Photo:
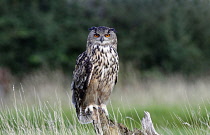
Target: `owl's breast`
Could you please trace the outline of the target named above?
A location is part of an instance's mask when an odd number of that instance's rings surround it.
[[[107,85],[113,85],[115,81],[116,77],[118,73],[119,67],[119,60],[117,52],[115,49],[109,46],[97,46],[97,45],[92,48],[92,54],[90,58],[93,64],[94,68],[93,72],[92,79],[97,79],[97,80],[99,83],[99,87],[104,87]]]

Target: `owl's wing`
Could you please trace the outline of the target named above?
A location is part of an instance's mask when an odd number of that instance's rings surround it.
[[[72,91],[73,89],[72,101],[76,108],[79,106],[80,102],[83,98],[85,96],[86,90],[89,85],[93,70],[93,65],[88,57],[86,52],[84,52],[78,56],[76,63],[75,69],[73,73],[73,78],[71,86]]]
[[[118,77],[119,67],[119,58],[116,50],[116,57],[117,63],[116,61],[117,65],[117,72],[115,80],[115,86],[118,81]]]
[[[115,82],[115,86],[117,84],[118,80],[118,75],[116,75]]]

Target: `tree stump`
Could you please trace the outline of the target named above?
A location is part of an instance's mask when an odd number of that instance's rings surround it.
[[[149,112],[144,112],[144,116],[141,122],[142,124],[142,130],[138,130],[138,129],[134,131],[129,130],[127,127],[119,123],[113,121],[107,117],[103,111],[104,110],[98,109],[94,109],[94,111],[92,115],[93,123],[94,128],[97,135],[159,135],[154,128]]]

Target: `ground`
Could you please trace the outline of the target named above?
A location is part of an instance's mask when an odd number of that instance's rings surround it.
[[[108,104],[109,117],[127,126],[131,129],[141,127],[140,121],[144,115],[144,111],[150,112],[156,130],[161,134],[173,135],[206,134],[210,134],[210,119],[209,115],[210,111],[210,93],[209,89],[210,85],[208,77],[192,79],[186,79],[180,75],[166,76],[151,76],[143,79],[136,71],[132,73],[126,73],[121,76],[127,76],[119,78],[118,84],[114,90],[109,103]],[[71,92],[69,86],[70,81],[61,71],[47,72],[42,72],[40,71],[25,77],[21,83],[15,83],[10,95],[6,99],[2,100],[0,116],[0,134],[61,134],[65,135],[70,134],[85,134],[90,135],[94,133],[92,124],[82,125],[77,121],[75,110],[71,103]]]

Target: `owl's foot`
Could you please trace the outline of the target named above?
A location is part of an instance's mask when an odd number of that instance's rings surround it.
[[[86,115],[87,114],[90,114],[95,110],[93,109],[97,109],[98,111],[99,106],[95,104],[90,104],[92,105],[87,106],[85,110]]]
[[[105,104],[101,104],[100,106],[103,111],[105,112],[106,116],[110,115],[108,113],[108,112],[107,108]]]

